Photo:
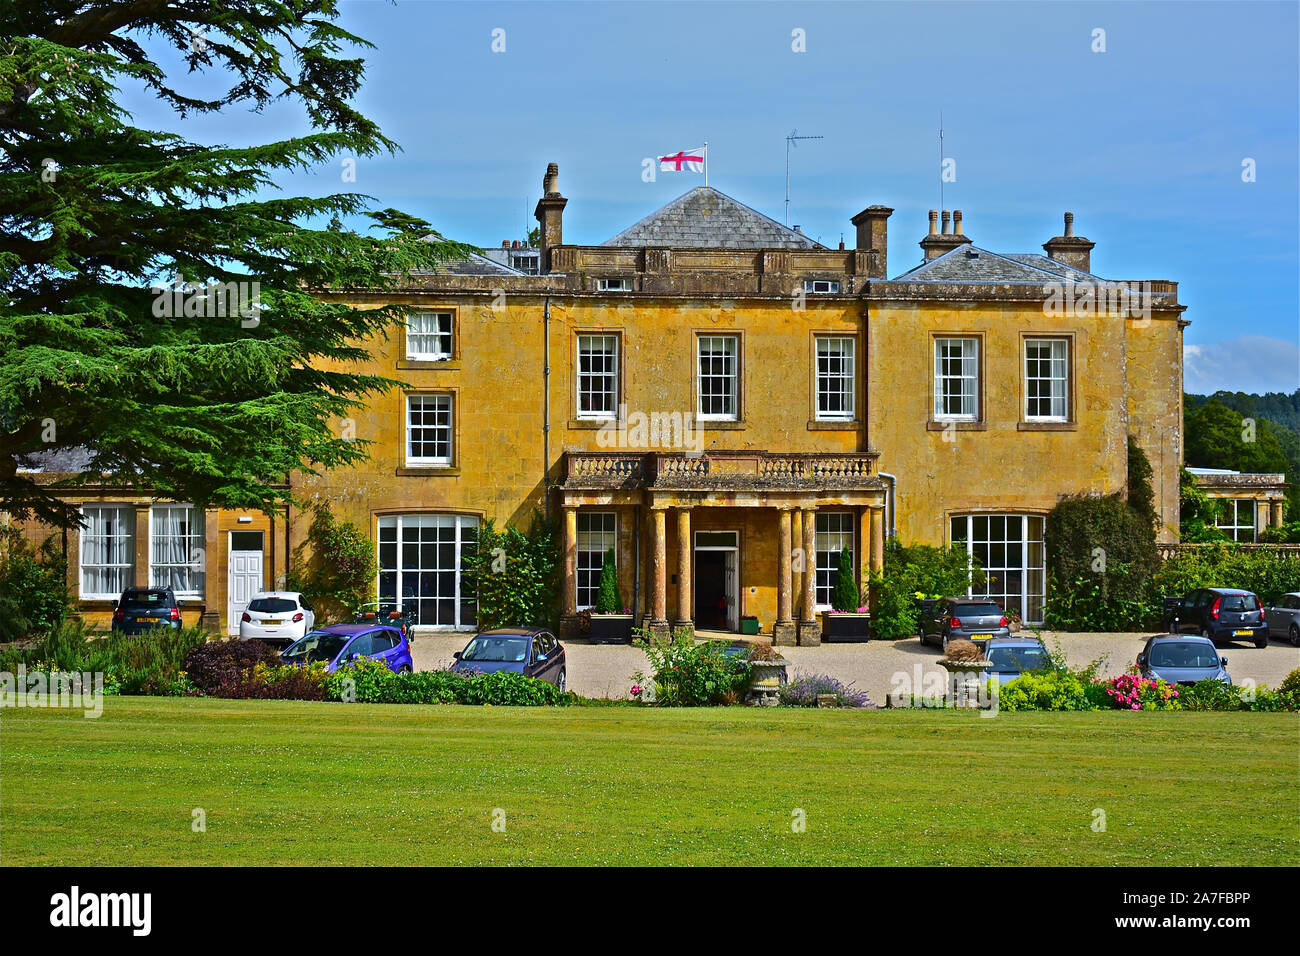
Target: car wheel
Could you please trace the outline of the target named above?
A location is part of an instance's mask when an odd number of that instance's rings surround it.
[[[1263,635],[1256,638],[1255,642],[1255,647],[1258,649],[1263,649],[1267,647],[1269,643],[1269,635],[1266,630]]]
[[[948,649],[949,639],[947,634],[943,634],[941,638],[941,650],[946,654]]]
[[[407,665],[403,665],[399,668],[398,673],[401,674],[405,673],[407,674],[412,673],[412,668]]]
[[[565,692],[567,688],[566,673],[566,669],[560,669],[556,686],[561,692]]]
[[[1289,640],[1292,646],[1300,647],[1300,627],[1295,624],[1292,624],[1289,630]]]

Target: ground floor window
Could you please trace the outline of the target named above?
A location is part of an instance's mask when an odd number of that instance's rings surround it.
[[[818,511],[815,516],[815,557],[816,601],[819,608],[830,608],[831,597],[838,571],[841,551],[845,548],[849,549],[851,558],[854,554],[854,515],[850,512],[824,512]]]
[[[204,591],[204,568],[205,536],[203,512],[190,505],[157,505],[152,508],[150,519],[150,586],[171,588],[177,597],[202,598]]]
[[[616,547],[617,514],[612,512],[579,512],[577,516],[577,548],[576,563],[577,585],[577,606],[579,610],[589,609],[595,605],[606,552]]]
[[[971,596],[988,597],[998,602],[1008,614],[1017,610],[1025,623],[1042,623],[1045,597],[1045,554],[1043,542],[1044,520],[1043,516],[996,514],[955,516],[951,520],[951,538],[954,544],[962,545],[978,561],[987,578],[983,586],[971,590]]]
[[[80,598],[119,598],[124,589],[134,584],[135,553],[134,538],[134,507],[127,505],[83,505],[82,512],[84,523],[80,537]]]
[[[1254,543],[1256,539],[1256,501],[1252,499],[1221,499],[1216,502],[1217,512],[1215,524],[1218,529],[1233,540],[1248,543]]]
[[[478,519],[472,516],[429,514],[383,516],[379,520],[379,600],[400,602],[415,624],[459,628],[472,628],[477,624],[476,604],[467,582],[462,582],[463,561],[473,552],[477,537]]]

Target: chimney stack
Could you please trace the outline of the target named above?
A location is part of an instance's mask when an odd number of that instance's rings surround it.
[[[543,182],[544,196],[538,201],[534,214],[539,223],[541,262],[542,271],[548,274],[551,270],[551,255],[553,248],[562,245],[562,214],[568,200],[559,193],[558,180],[558,163],[549,163]]]
[[[853,217],[851,221],[856,228],[856,249],[868,253],[867,274],[869,278],[880,279],[887,279],[887,222],[894,210],[884,205],[871,205]]]
[[[1051,239],[1042,246],[1050,258],[1085,272],[1090,272],[1090,251],[1096,244],[1083,237],[1076,236],[1074,230],[1074,214],[1067,211],[1064,215],[1064,234]]]
[[[923,249],[926,262],[972,241],[962,232],[962,210],[951,211],[942,210],[942,232],[938,231],[935,223],[940,213],[936,210],[929,210],[929,234],[919,243]]]

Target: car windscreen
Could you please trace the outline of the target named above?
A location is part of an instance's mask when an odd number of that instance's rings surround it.
[[[333,660],[343,648],[350,636],[317,631],[313,631],[291,645],[282,652],[283,659],[297,663],[329,662]]]
[[[268,613],[282,613],[296,610],[296,602],[291,599],[279,598],[263,598],[252,600],[248,606],[249,611]]]
[[[123,593],[122,604],[125,608],[142,610],[170,606],[166,591],[128,591]]]
[[[1217,668],[1219,663],[1217,650],[1209,643],[1201,641],[1192,642],[1164,642],[1154,645],[1150,654],[1150,665],[1154,667],[1189,668]]]
[[[480,635],[472,639],[462,653],[461,660],[468,661],[517,663],[526,662],[531,639],[526,636],[492,636]]]
[[[1259,605],[1258,600],[1254,595],[1225,595],[1222,599],[1220,610],[1233,612],[1252,611],[1258,609]]]
[[[1046,664],[1046,655],[1041,647],[995,647],[987,651],[986,657],[992,662],[994,670],[1013,670],[1024,671],[1041,669]]]
[[[959,618],[991,616],[1001,616],[1003,612],[999,606],[991,603],[967,604],[959,604],[954,607],[955,616]]]

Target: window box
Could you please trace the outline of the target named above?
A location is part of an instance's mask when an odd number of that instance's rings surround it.
[[[821,638],[822,642],[857,643],[868,642],[870,638],[869,629],[870,613],[823,611],[821,615]]]
[[[590,641],[595,644],[631,644],[632,637],[634,614],[605,614],[590,612]]]

